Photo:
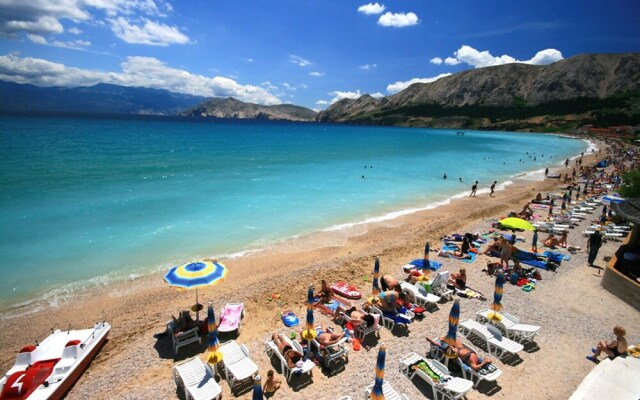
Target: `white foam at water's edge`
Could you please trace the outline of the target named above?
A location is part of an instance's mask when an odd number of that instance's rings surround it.
[[[73,297],[92,289],[123,281],[136,279],[138,277],[159,274],[176,264],[168,263],[139,269],[133,273],[129,271],[114,272],[96,277],[85,281],[72,283],[60,286],[41,295],[37,298],[14,304],[0,305],[0,318],[11,318],[35,313],[49,307],[57,307],[70,301]],[[394,211],[362,220],[338,224],[317,230],[314,232],[334,233],[342,234],[341,240],[336,243],[343,243],[348,238],[366,233],[369,225],[393,220],[408,215],[450,204],[453,200],[469,196],[469,189],[440,200],[428,203],[424,205]],[[314,233],[313,231],[304,233],[253,245],[253,247],[230,253],[215,256],[222,260],[232,260],[251,255],[296,239],[308,236]],[[540,181],[544,180],[544,170],[539,169],[514,175],[507,180],[496,185],[496,191],[503,191],[508,186],[514,184],[513,180]],[[591,149],[598,149],[595,143],[585,140],[587,146],[584,154],[590,154]],[[299,251],[307,251],[316,248],[309,243],[305,243],[306,247],[302,246]],[[489,188],[478,189],[478,194],[489,194]],[[354,227],[364,228],[356,233],[352,231]],[[329,244],[320,244],[314,243],[319,247],[327,247]],[[194,257],[193,260],[200,259],[206,257]],[[581,157],[578,155],[570,159]],[[171,225],[164,228],[171,229]]]

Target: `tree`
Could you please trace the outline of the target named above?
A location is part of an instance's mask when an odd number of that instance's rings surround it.
[[[622,175],[623,181],[621,187],[619,191],[622,196],[628,198],[640,198],[640,170],[636,169],[625,173]]]

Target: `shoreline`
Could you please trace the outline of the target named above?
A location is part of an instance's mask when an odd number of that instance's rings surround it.
[[[294,253],[300,251],[312,251],[325,247],[343,246],[350,238],[365,234],[378,224],[387,225],[394,225],[394,220],[447,206],[457,200],[465,197],[470,190],[466,189],[439,200],[432,201],[425,204],[413,203],[409,206],[351,222],[340,223],[279,239],[256,248],[246,248],[227,254],[202,256],[206,257],[216,257],[225,263],[288,246],[294,249]],[[28,298],[0,302],[0,319],[12,319],[57,307],[59,303],[65,304],[73,301],[75,297],[81,298],[92,291],[125,284],[127,282],[151,278],[167,270],[172,264],[142,267],[134,271],[115,271],[94,277],[88,280],[68,283]],[[510,186],[545,181],[544,169],[533,169],[510,175],[508,179],[496,184],[496,193],[503,192]],[[589,150],[599,148],[592,141],[559,134],[544,133],[544,134],[564,137],[585,142],[585,155],[594,155]],[[553,173],[563,169],[563,160],[550,166],[549,172]],[[482,196],[489,193],[489,188],[480,188],[477,194]],[[325,235],[325,240],[317,244],[312,244],[313,239]],[[581,156],[579,154],[568,158],[573,160]],[[326,237],[332,233],[336,237]]]

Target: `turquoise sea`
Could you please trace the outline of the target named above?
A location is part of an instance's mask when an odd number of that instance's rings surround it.
[[[442,203],[455,196],[466,194],[476,179],[484,190],[496,179],[501,185],[528,171],[527,179],[536,179],[545,167],[552,167],[588,148],[586,142],[552,135],[466,131],[463,137],[450,130],[239,121],[192,122],[172,119],[21,117],[0,117],[0,276],[0,310],[38,299],[52,300],[84,287],[161,271],[171,266],[200,257],[222,257],[264,247],[290,237],[325,229],[334,231],[366,220],[390,218],[397,214]]]

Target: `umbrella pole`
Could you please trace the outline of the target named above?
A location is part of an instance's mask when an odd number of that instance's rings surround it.
[[[196,288],[196,321],[197,323],[199,320],[199,310],[198,293],[198,289]]]

